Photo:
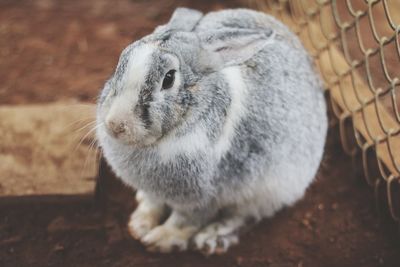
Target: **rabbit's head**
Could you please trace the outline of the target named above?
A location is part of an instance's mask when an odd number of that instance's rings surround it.
[[[189,11],[195,14],[191,17],[192,25],[185,24],[181,25],[172,17],[168,24],[157,28],[154,33],[126,47],[121,54],[116,70],[111,79],[106,82],[99,99],[98,108],[98,121],[110,136],[126,144],[141,146],[151,145],[181,122],[192,100],[191,93],[197,79],[186,60],[196,53],[197,46],[193,45],[195,35],[189,33],[201,16],[201,12]],[[184,13],[189,10],[180,10]]]
[[[197,33],[194,29],[203,16],[199,11],[182,8],[176,10],[170,21],[165,25],[159,27],[151,34],[125,48],[121,55],[115,73],[105,85],[99,99],[98,108],[98,122],[111,137],[125,144],[143,147],[153,144],[176,128],[184,119],[190,108],[197,103],[193,96],[198,89],[196,85],[203,76],[220,68],[248,58],[261,48],[270,32],[223,29]]]

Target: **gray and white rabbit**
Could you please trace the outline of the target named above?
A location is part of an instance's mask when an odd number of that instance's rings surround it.
[[[224,252],[239,240],[239,233],[253,224],[300,199],[315,176],[321,160],[327,131],[327,115],[321,82],[313,69],[312,62],[296,36],[277,20],[263,13],[244,9],[223,10],[204,14],[193,9],[178,8],[167,24],[156,28],[153,33],[131,44],[122,52],[115,72],[105,85],[99,98],[97,113],[97,136],[105,157],[118,177],[137,190],[138,206],[131,216],[128,226],[132,236],[140,240],[151,251],[168,252],[174,250],[185,250],[190,246],[210,254]]]

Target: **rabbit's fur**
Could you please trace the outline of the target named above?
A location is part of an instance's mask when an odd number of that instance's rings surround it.
[[[238,232],[250,224],[272,215],[283,207],[290,205],[302,197],[315,175],[322,157],[327,128],[326,110],[321,82],[313,69],[312,62],[296,36],[277,20],[260,12],[243,9],[237,9],[212,12],[205,15],[195,10],[178,8],[168,24],[158,27],[153,33],[130,45],[122,52],[116,71],[106,84],[99,99],[97,117],[97,135],[104,154],[115,173],[127,184],[137,189],[138,207],[131,217],[129,228],[133,236],[139,239],[151,250],[166,252],[176,249],[183,250],[188,247],[188,242],[192,241],[195,247],[208,253],[225,252],[229,246],[238,242]],[[176,70],[173,87],[161,91],[165,75],[171,69]],[[159,226],[162,217],[167,215],[167,220]]]

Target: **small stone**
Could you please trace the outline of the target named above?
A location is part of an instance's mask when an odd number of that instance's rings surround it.
[[[338,204],[337,203],[333,203],[331,207],[333,209],[331,210],[335,210],[334,211],[338,209]]]
[[[303,223],[301,224],[307,227],[311,226],[310,225],[309,221],[307,219],[303,219],[301,223]]]
[[[236,258],[236,264],[239,266],[241,266],[244,261],[243,257],[239,257],[241,256],[237,257]]]
[[[58,243],[58,244],[55,245],[53,249],[53,251],[57,252],[62,251],[66,248],[62,245]]]
[[[59,216],[57,217],[51,221],[47,227],[47,231],[50,233],[52,233],[62,231],[66,231],[71,229],[71,226],[68,224],[63,216]]]

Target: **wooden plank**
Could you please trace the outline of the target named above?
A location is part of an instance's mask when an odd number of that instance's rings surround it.
[[[95,119],[95,105],[91,104],[67,103],[52,103],[52,104],[17,106],[0,106],[0,196],[36,195],[51,194],[82,194],[93,193],[97,168],[96,155],[94,151],[90,151],[90,145],[93,139],[93,133],[84,136],[94,124],[78,129]],[[78,146],[79,140],[83,137],[82,143]]]

